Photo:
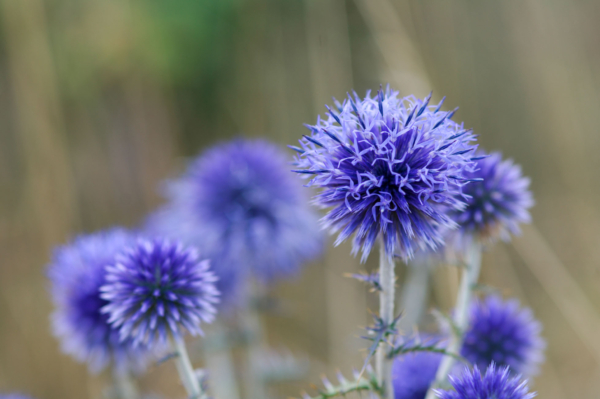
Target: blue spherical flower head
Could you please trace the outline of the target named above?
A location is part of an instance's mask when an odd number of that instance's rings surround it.
[[[123,371],[127,370],[138,371],[142,369],[151,354],[142,348],[134,348],[131,340],[120,341],[118,332],[108,323],[108,316],[100,311],[108,302],[101,297],[100,287],[106,282],[105,267],[114,262],[117,254],[136,242],[134,236],[124,229],[114,229],[103,232],[81,236],[71,243],[55,250],[48,272],[51,283],[51,289],[55,310],[52,316],[53,333],[60,339],[63,351],[82,362],[87,362],[92,371],[98,372],[111,363],[119,370]]]
[[[422,100],[412,97],[398,98],[398,92],[388,89],[371,98],[369,92],[364,99],[349,96],[335,111],[328,109],[328,116],[309,127],[311,134],[300,141],[302,148],[294,148],[299,154],[297,158],[298,172],[311,177],[310,184],[323,188],[314,201],[323,207],[332,208],[323,220],[326,228],[339,232],[336,246],[354,234],[353,253],[362,250],[362,260],[365,261],[377,238],[381,236],[388,256],[396,254],[409,259],[416,249],[435,248],[443,243],[441,228],[454,228],[455,224],[446,214],[446,209],[462,209],[464,203],[461,197],[462,187],[469,180],[463,175],[475,166],[471,158],[475,149],[472,133],[450,119],[454,113],[440,111],[441,103],[436,106],[429,106],[430,96]]]
[[[289,160],[284,152],[275,145],[264,140],[237,139],[231,142],[215,146],[196,159],[190,166],[186,174],[168,186],[169,204],[152,217],[148,224],[149,230],[178,238],[199,248],[212,262],[215,271],[220,278],[219,287],[222,291],[224,301],[229,302],[238,288],[238,283],[250,272],[263,281],[267,281],[296,274],[302,264],[318,256],[322,249],[323,237],[318,226],[316,214],[310,207],[298,179],[289,174]]]
[[[532,194],[529,190],[530,180],[522,176],[521,168],[510,160],[503,160],[500,153],[492,153],[488,156],[478,153],[477,170],[467,173],[467,178],[476,180],[465,187],[464,194],[467,194],[467,206],[463,211],[455,212],[451,215],[460,226],[460,232],[461,240],[468,242],[474,238],[486,241],[494,241],[498,238],[508,240],[511,234],[520,233],[519,224],[530,222],[529,209],[534,203]]]
[[[440,399],[531,399],[535,397],[535,393],[530,393],[526,381],[522,381],[519,376],[515,377],[510,374],[508,368],[498,368],[492,363],[487,369],[486,373],[483,376],[476,365],[472,371],[468,369],[458,377],[450,376],[451,385],[454,387],[454,391],[435,390]]]
[[[395,399],[424,399],[429,388],[434,380],[439,365],[443,355],[438,353],[421,351],[402,355],[395,358],[392,367],[392,378],[393,382]]]
[[[542,328],[541,324],[534,318],[531,310],[527,308],[520,308],[518,300],[510,300],[504,301],[498,296],[493,295],[486,298],[482,301],[477,301],[472,304],[470,312],[470,326],[465,335],[461,353],[467,360],[483,369],[492,363],[502,366],[508,366],[512,372],[528,376],[537,374],[539,364],[544,360],[543,352],[545,348],[545,342],[540,335]]]
[[[209,260],[200,260],[196,250],[164,239],[139,240],[135,246],[119,256],[114,264],[107,267],[106,284],[101,287],[102,298],[109,303],[101,310],[110,315],[109,322],[118,329],[122,340],[132,339],[136,345],[143,344],[153,346],[158,343],[165,343],[169,335],[180,337],[186,329],[193,335],[202,334],[200,326],[202,322],[211,322],[216,312],[214,306],[218,301],[218,292],[215,286],[216,277],[209,269]]]

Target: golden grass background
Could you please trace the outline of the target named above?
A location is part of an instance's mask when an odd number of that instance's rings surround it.
[[[455,118],[474,128],[483,147],[513,157],[530,177],[537,204],[533,210],[534,224],[511,244],[500,244],[484,255],[483,280],[530,305],[544,325],[548,359],[534,385],[541,398],[598,398],[600,376],[600,2],[589,0],[514,0],[478,2],[465,0],[225,0],[217,2],[175,0],[0,0],[0,391],[19,390],[43,399],[97,398],[107,376],[88,376],[85,367],[62,355],[49,331],[50,302],[44,271],[53,247],[76,235],[117,224],[136,226],[160,201],[158,182],[181,171],[186,159],[211,143],[237,135],[265,136],[281,143],[294,143],[304,131],[302,123],[313,123],[333,96],[342,97],[353,88],[361,94],[388,82],[405,94],[447,96],[446,108],[461,107]],[[306,381],[273,387],[273,393],[285,398],[318,381],[319,373],[361,365],[359,327],[368,323],[367,305],[374,310],[376,302],[362,287],[340,275],[362,268],[345,247],[330,249],[322,262],[311,265],[297,282],[287,282],[273,290],[290,305],[288,314],[267,317],[271,344],[309,355],[314,365]],[[151,369],[142,386],[175,397],[183,397],[170,364]],[[449,308],[457,276],[455,270],[442,268],[435,273],[432,303]]]

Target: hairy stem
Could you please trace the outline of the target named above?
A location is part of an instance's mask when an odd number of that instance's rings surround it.
[[[394,318],[395,286],[395,277],[394,262],[391,256],[386,254],[383,242],[380,242],[380,258],[379,279],[382,290],[380,292],[380,316],[385,324],[389,326],[393,322]],[[377,378],[381,386],[384,387],[384,399],[393,399],[394,395],[391,374],[391,369],[392,361],[387,357],[387,353],[389,346],[387,342],[382,342],[379,347],[375,356],[375,365]]]
[[[183,384],[188,394],[190,399],[204,399],[208,397],[202,390],[199,380],[191,363],[182,337],[177,337],[173,336],[171,340],[172,349],[179,355],[175,358],[176,366]]]
[[[471,245],[467,252],[466,265],[463,271],[457,299],[453,321],[453,333],[447,348],[447,352],[458,356],[463,342],[464,333],[468,326],[469,318],[469,311],[473,289],[478,280],[481,266],[481,245],[474,241]],[[455,360],[454,356],[447,356],[443,358],[437,371],[435,380],[427,394],[426,399],[435,399],[435,394],[432,389],[439,386],[445,382]]]

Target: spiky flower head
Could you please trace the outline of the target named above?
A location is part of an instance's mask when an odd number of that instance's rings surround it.
[[[484,376],[476,365],[472,370],[467,369],[458,377],[450,376],[451,385],[454,387],[454,391],[435,390],[440,399],[531,399],[535,397],[536,393],[530,393],[527,384],[526,380],[522,381],[520,376],[512,376],[508,368],[498,368],[493,362],[487,369]]]
[[[192,335],[203,334],[199,324],[203,322],[211,322],[216,312],[214,305],[218,302],[218,292],[215,286],[216,277],[209,269],[209,260],[200,260],[196,250],[165,239],[146,240],[141,238],[134,247],[119,255],[114,263],[107,267],[106,284],[101,287],[101,297],[109,303],[101,310],[110,316],[109,321],[119,332],[121,340],[132,339],[135,345],[144,344],[151,346],[165,342],[170,334],[179,338],[187,329]]]
[[[395,358],[392,367],[392,378],[394,389],[394,395],[395,399],[424,399],[431,384],[434,381],[437,370],[443,355],[438,353],[421,351],[419,352],[408,353]]]
[[[500,153],[495,152],[486,156],[482,153],[478,153],[477,170],[466,173],[466,177],[472,180],[476,180],[465,187],[464,193],[468,195],[467,200],[467,206],[464,210],[450,214],[460,227],[460,237],[468,242],[474,238],[486,241],[494,241],[498,238],[508,241],[511,233],[516,234],[520,233],[519,224],[530,222],[529,208],[534,204],[533,197],[529,189],[530,180],[522,175],[521,168],[511,160],[503,160]]]
[[[94,234],[80,236],[72,242],[55,250],[48,272],[51,283],[51,291],[55,309],[52,315],[53,332],[59,338],[63,351],[81,362],[87,362],[92,372],[98,372],[111,363],[119,370],[141,370],[151,355],[142,348],[134,348],[131,340],[120,341],[118,332],[108,323],[108,316],[100,311],[108,302],[101,295],[100,288],[106,281],[105,267],[114,262],[117,254],[136,242],[134,235],[123,229],[118,228]]]
[[[312,133],[300,140],[301,148],[292,147],[299,153],[297,157],[298,172],[310,177],[310,184],[323,189],[314,200],[323,207],[332,208],[323,220],[326,228],[339,233],[335,244],[341,243],[354,233],[353,252],[362,251],[362,261],[366,259],[377,238],[381,236],[388,256],[396,254],[409,259],[417,248],[434,248],[443,243],[440,227],[454,228],[455,224],[446,214],[447,208],[460,209],[464,206],[460,188],[468,181],[464,173],[473,168],[474,137],[472,133],[450,119],[455,112],[440,111],[442,103],[433,106],[429,105],[431,95],[423,100],[410,96],[399,99],[398,92],[387,88],[372,98],[369,91],[363,100],[356,93],[340,103],[336,102],[337,110],[328,109],[326,118],[319,117],[316,124],[308,127]]]
[[[542,325],[534,318],[530,308],[521,308],[518,301],[514,299],[503,301],[498,295],[491,295],[480,301],[476,301],[471,305],[469,327],[465,335],[461,353],[467,360],[483,369],[493,362],[499,366],[508,366],[512,372],[528,376],[537,374],[539,364],[544,360],[545,341],[540,336]]]
[[[199,248],[212,261],[214,269],[221,279],[219,287],[223,292],[223,301],[229,301],[237,288],[237,283],[251,273],[260,279],[268,282],[276,278],[294,275],[303,263],[313,259],[320,254],[323,246],[323,236],[318,226],[316,214],[310,207],[298,179],[289,173],[289,160],[284,152],[274,144],[264,140],[237,139],[211,148],[191,163],[186,174],[168,185],[169,204],[149,220],[148,227],[151,231],[176,237]]]

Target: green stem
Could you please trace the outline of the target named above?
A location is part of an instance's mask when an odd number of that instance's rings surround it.
[[[176,366],[183,384],[188,394],[190,399],[206,399],[207,395],[202,390],[198,377],[195,372],[192,365],[182,337],[171,337],[171,343],[172,349],[179,355],[175,358]]]
[[[467,252],[466,266],[463,271],[457,299],[453,321],[453,333],[447,348],[447,352],[459,356],[463,341],[464,333],[468,327],[469,317],[469,312],[473,289],[478,280],[481,266],[481,247],[480,243],[474,241],[471,245]],[[443,358],[437,371],[435,381],[430,388],[425,399],[435,399],[435,394],[433,388],[438,387],[445,382],[455,360],[455,356],[447,356]]]

